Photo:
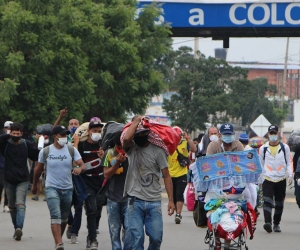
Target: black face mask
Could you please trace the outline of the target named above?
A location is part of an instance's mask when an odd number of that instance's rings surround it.
[[[11,134],[10,138],[11,138],[13,142],[17,142],[22,138],[19,136],[12,136]]]
[[[141,147],[145,146],[148,141],[148,135],[143,135],[145,136],[138,136],[134,137],[134,142],[140,147]]]

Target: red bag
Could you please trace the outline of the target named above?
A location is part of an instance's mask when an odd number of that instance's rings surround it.
[[[160,124],[151,120],[144,119],[140,122],[145,128],[149,128],[150,130],[149,139],[148,137],[149,142],[155,145],[164,149],[166,153],[172,155],[175,151],[179,143],[181,138],[180,137],[172,127],[166,125]],[[130,126],[133,122],[126,124],[123,129],[123,133],[121,137],[121,142],[123,138],[126,131]]]
[[[195,187],[194,189],[193,183],[188,183],[187,185],[186,200],[186,204],[188,211],[192,211],[194,210],[195,202]]]

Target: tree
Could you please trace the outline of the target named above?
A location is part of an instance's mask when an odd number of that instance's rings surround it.
[[[192,49],[187,47],[182,47],[174,54],[173,66],[175,70],[175,79],[170,82],[169,89],[177,92],[173,95],[170,100],[164,100],[163,107],[172,120],[174,125],[176,124],[186,130],[191,131],[197,129],[201,129],[205,128],[205,123],[209,121],[209,118],[212,118],[213,123],[222,122],[228,119],[227,117],[218,115],[219,113],[227,110],[229,101],[228,98],[228,88],[232,82],[240,81],[238,79],[245,79],[247,71],[240,68],[234,68],[224,61],[210,57],[206,59],[204,55],[200,55],[200,59],[194,59],[191,54]]]
[[[279,110],[277,101],[270,101],[269,98],[273,98],[274,99],[277,92],[277,89],[275,85],[268,85],[267,79],[263,78],[260,78],[252,80],[247,80],[232,82],[230,86],[230,94],[229,94],[231,102],[230,108],[228,112],[232,117],[241,118],[242,124],[244,126],[248,126],[262,113],[271,123],[280,125],[282,120],[286,117],[287,113],[287,107],[285,104],[283,110]]]
[[[167,25],[154,26],[154,20],[160,14],[156,4],[148,7],[135,19],[136,2],[132,0],[108,1],[76,0],[60,0],[46,1],[26,0],[7,1],[1,0],[0,5],[0,65],[0,80],[9,83],[12,88],[8,96],[9,100],[0,105],[0,110],[3,115],[2,119],[9,119],[27,124],[30,128],[34,128],[38,124],[54,121],[60,109],[66,107],[69,111],[69,118],[74,117],[80,120],[98,116],[105,120],[124,120],[124,114],[131,111],[136,113],[143,112],[152,96],[160,93],[164,86],[162,74],[155,67],[155,59],[161,57],[170,49],[171,41],[169,37],[170,31]]]

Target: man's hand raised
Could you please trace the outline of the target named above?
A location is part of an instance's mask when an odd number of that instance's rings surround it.
[[[66,116],[68,112],[67,107],[63,108],[65,109],[60,110],[59,116],[61,117],[65,117]]]

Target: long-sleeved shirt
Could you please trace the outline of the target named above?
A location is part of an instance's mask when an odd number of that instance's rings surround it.
[[[286,172],[288,172],[288,177],[292,177],[293,173],[292,166],[290,159],[290,150],[287,144],[283,143],[283,144],[285,151],[285,155],[280,145],[278,147],[276,155],[274,156],[271,151],[270,146],[268,141],[267,143],[260,147],[259,151],[259,155],[260,155],[263,167],[263,175],[265,179],[273,182],[277,182],[285,179],[286,177]],[[266,152],[264,148],[268,148],[266,150]]]

